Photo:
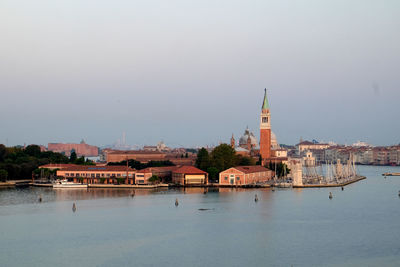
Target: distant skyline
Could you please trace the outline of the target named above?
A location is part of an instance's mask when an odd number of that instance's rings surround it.
[[[163,1],[159,0],[139,1],[62,1],[46,0],[39,2],[24,0],[2,0],[0,4],[0,35],[0,142],[8,145],[39,144],[46,145],[50,142],[79,142],[83,139],[89,144],[100,146],[114,143],[125,131],[127,144],[151,145],[163,140],[167,145],[191,147],[229,143],[232,132],[238,140],[247,126],[259,139],[259,118],[264,88],[268,89],[272,130],[277,136],[279,143],[297,144],[301,136],[304,140],[334,141],[343,144],[351,144],[360,140],[376,145],[391,145],[400,143],[399,101],[400,97],[400,11],[400,1],[360,1],[288,1]]]

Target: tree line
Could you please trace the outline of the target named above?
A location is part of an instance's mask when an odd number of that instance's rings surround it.
[[[209,179],[213,180],[217,180],[220,172],[232,167],[237,166],[241,166],[256,165],[256,161],[252,158],[236,154],[235,150],[231,146],[227,144],[221,144],[213,149],[210,154],[205,148],[202,148],[198,151],[197,158],[195,163],[196,167],[209,173]]]
[[[25,148],[21,147],[7,147],[0,143],[0,181],[10,180],[27,179],[32,178],[32,173],[38,175],[42,174],[49,175],[55,173],[48,170],[42,171],[38,170],[39,166],[52,163],[55,164],[65,164],[94,165],[93,161],[88,160],[83,157],[77,157],[76,153],[72,150],[71,156],[68,157],[60,153],[49,151],[42,151],[38,145],[29,145]]]

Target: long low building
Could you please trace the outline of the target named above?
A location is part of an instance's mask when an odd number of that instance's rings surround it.
[[[224,171],[219,174],[219,185],[247,185],[251,184],[264,183],[272,179],[273,175],[272,171],[262,166],[257,165],[255,166],[239,166],[230,168]]]
[[[76,182],[81,182],[91,184],[103,183],[106,184],[112,184],[117,183],[119,179],[123,178],[125,184],[134,184],[135,176],[135,170],[129,167],[123,166],[98,166],[78,165],[76,166],[70,167],[57,171],[57,176],[63,177]]]

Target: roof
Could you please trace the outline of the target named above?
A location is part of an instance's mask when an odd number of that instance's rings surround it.
[[[308,141],[304,141],[299,143],[295,146],[304,145],[309,145],[322,146],[320,145],[325,146],[329,146],[329,144],[323,143],[315,143]]]
[[[77,165],[62,170],[65,171],[91,171],[95,172],[104,171],[127,171],[127,167],[125,166],[101,166],[83,165]],[[128,171],[133,171],[135,170],[129,167],[128,166]]]
[[[167,166],[163,167],[150,167],[136,171],[139,173],[144,173],[161,172],[174,171],[176,169],[180,167],[178,166]]]
[[[269,109],[269,105],[267,97],[267,91],[265,87],[265,92],[263,102],[262,109]]]
[[[78,165],[72,164],[45,164],[47,165],[42,165],[37,168],[66,168],[75,166],[79,166]]]
[[[241,166],[231,167],[233,168],[247,174],[249,173],[253,173],[269,171],[270,170],[264,167],[259,165],[254,165],[256,166]]]
[[[173,171],[174,173],[189,174],[207,174],[207,172],[205,172],[193,166],[183,166]]]
[[[141,150],[129,150],[125,151],[117,150],[111,150],[113,151],[109,151],[108,154],[166,154],[158,151]]]

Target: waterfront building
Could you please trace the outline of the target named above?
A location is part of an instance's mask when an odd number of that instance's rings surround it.
[[[135,175],[135,183],[138,184],[149,184],[148,180],[151,176],[155,175],[159,177],[163,183],[171,182],[172,178],[172,172],[180,167],[181,166],[168,166],[164,167],[151,167],[140,170],[137,171]]]
[[[157,151],[132,150],[122,151],[124,150],[113,150],[109,149],[107,150],[102,150],[105,154],[105,158],[107,163],[112,162],[119,162],[132,159],[135,160],[139,161],[143,163],[146,163],[152,160],[153,161],[161,161],[166,160],[166,153],[164,153]]]
[[[110,184],[116,183],[118,178],[124,178],[124,184],[134,184],[135,174],[135,170],[129,167],[123,166],[98,166],[82,165],[78,165],[59,170],[57,172],[57,176],[61,177],[66,178],[75,182],[81,182],[91,184],[97,184],[101,183]]]
[[[316,165],[316,160],[314,156],[313,158],[313,153],[310,151],[308,151],[304,154],[306,155],[302,158],[302,162],[303,166],[307,167],[311,167]]]
[[[221,172],[219,175],[219,185],[247,185],[251,184],[264,183],[272,179],[273,175],[273,171],[261,166],[258,165],[254,166],[241,166],[233,167]]]
[[[52,151],[54,152],[61,153],[69,157],[70,156],[72,151],[75,151],[78,157],[84,156],[85,157],[97,157],[99,154],[99,150],[97,146],[87,145],[83,139],[79,144],[71,143],[64,144],[62,143],[49,143],[48,146],[48,151]]]
[[[308,141],[303,141],[297,144],[296,145],[298,152],[299,155],[301,155],[303,151],[314,150],[322,150],[326,149],[330,147],[330,145],[325,143],[315,143]]]
[[[176,165],[194,165],[196,158],[196,154],[192,153],[186,153],[186,150],[182,149],[178,150],[174,150],[169,153],[157,151],[145,150],[130,150],[126,151],[118,150],[107,149],[103,149],[102,154],[103,154],[103,158],[107,163],[112,162],[119,162],[132,159],[138,161],[142,163],[147,163],[150,161],[165,161],[169,160]]]
[[[208,183],[208,173],[201,170],[195,167],[191,166],[182,166],[172,171],[172,181],[174,184],[185,185],[203,185]]]

